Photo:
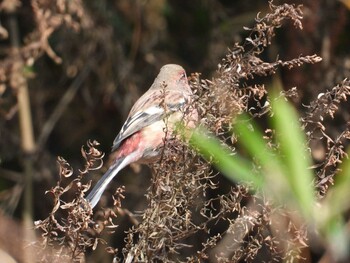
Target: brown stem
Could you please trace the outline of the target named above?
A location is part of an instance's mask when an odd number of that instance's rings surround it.
[[[12,49],[13,47],[13,55],[14,61],[11,76],[11,83],[13,87],[17,92],[17,97],[19,117],[19,123],[21,135],[21,147],[24,154],[23,164],[24,176],[24,202],[23,217],[24,233],[26,241],[30,242],[34,240],[33,223],[33,191],[32,186],[33,164],[32,159],[30,155],[35,152],[35,146],[31,113],[30,106],[30,101],[27,82],[23,74],[23,68],[24,64],[19,52],[20,44],[20,37],[17,17],[15,13],[11,13],[8,17],[10,38]],[[26,249],[24,258],[26,262],[34,262],[33,254],[29,253],[29,249]]]

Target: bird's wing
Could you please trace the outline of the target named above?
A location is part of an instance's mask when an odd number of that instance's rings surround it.
[[[181,94],[176,94],[176,100],[168,100],[166,93],[165,101],[166,109],[162,106],[162,102],[159,96],[154,97],[153,103],[151,105],[147,105],[147,101],[143,101],[141,96],[139,101],[135,105],[131,111],[131,113],[125,122],[121,129],[121,130],[113,142],[112,151],[116,150],[119,146],[122,141],[133,134],[139,131],[143,128],[147,126],[164,118],[164,116],[170,114],[175,111],[179,110],[186,102],[186,99],[182,96],[178,96]],[[141,104],[142,105],[141,109],[135,112],[135,110],[139,109]],[[164,97],[162,100],[164,101]]]
[[[164,113],[164,111],[161,107],[157,106],[156,106],[149,108],[144,111],[136,112],[136,114],[129,117],[128,117],[126,121],[122,127],[119,133],[116,137],[113,142],[112,151],[116,150],[119,146],[122,141],[133,134],[139,131],[143,128],[161,119]]]

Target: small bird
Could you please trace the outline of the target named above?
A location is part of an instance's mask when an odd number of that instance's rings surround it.
[[[111,165],[107,171],[90,192],[86,198],[92,208],[97,204],[106,188],[110,182],[118,173],[122,169],[126,166],[132,163],[151,163],[156,161],[160,157],[162,148],[164,144],[164,140],[169,137],[174,130],[177,122],[184,120],[185,125],[193,127],[198,119],[197,111],[193,108],[189,113],[185,113],[192,102],[193,95],[189,85],[185,70],[180,65],[172,64],[167,64],[162,67],[158,75],[149,90],[136,101],[119,133],[116,137],[113,143],[111,157]]]

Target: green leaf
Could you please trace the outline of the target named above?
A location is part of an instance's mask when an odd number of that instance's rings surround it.
[[[235,155],[229,150],[221,145],[218,139],[212,136],[207,134],[203,129],[196,129],[193,134],[190,141],[191,145],[195,148],[199,150],[203,157],[209,161],[212,160],[216,168],[229,178],[230,180],[251,185],[257,189],[263,187],[263,179],[261,175],[254,173],[252,167],[251,163],[235,154]]]
[[[265,173],[270,173],[277,174],[281,173],[280,164],[279,160],[277,155],[272,149],[268,148],[265,140],[263,140],[263,135],[259,128],[255,125],[253,121],[250,121],[248,116],[246,114],[242,114],[237,120],[236,124],[234,126],[234,130],[239,136],[239,142],[250,155],[254,159],[261,165]]]
[[[303,214],[307,219],[311,220],[313,216],[313,210],[315,202],[313,183],[312,184],[313,174],[311,168],[310,170],[311,164],[309,153],[307,151],[304,135],[301,128],[296,111],[291,105],[286,102],[284,97],[280,97],[272,100],[272,107],[274,115],[273,115],[272,120],[276,133],[277,140],[280,146],[281,156],[280,158],[284,165],[284,174],[289,184],[289,186]]]

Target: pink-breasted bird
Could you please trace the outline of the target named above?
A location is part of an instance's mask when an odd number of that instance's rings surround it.
[[[120,170],[132,163],[150,163],[156,161],[160,155],[164,141],[173,131],[177,122],[187,119],[184,123],[193,127],[197,119],[197,114],[196,110],[191,110],[189,114],[184,112],[188,110],[188,106],[192,101],[192,93],[187,78],[185,70],[181,66],[174,64],[167,64],[162,67],[158,75],[149,90],[136,101],[119,133],[116,137],[113,143],[111,157],[112,163],[107,171],[90,192],[86,198],[89,203],[93,207],[97,204],[107,186]]]

